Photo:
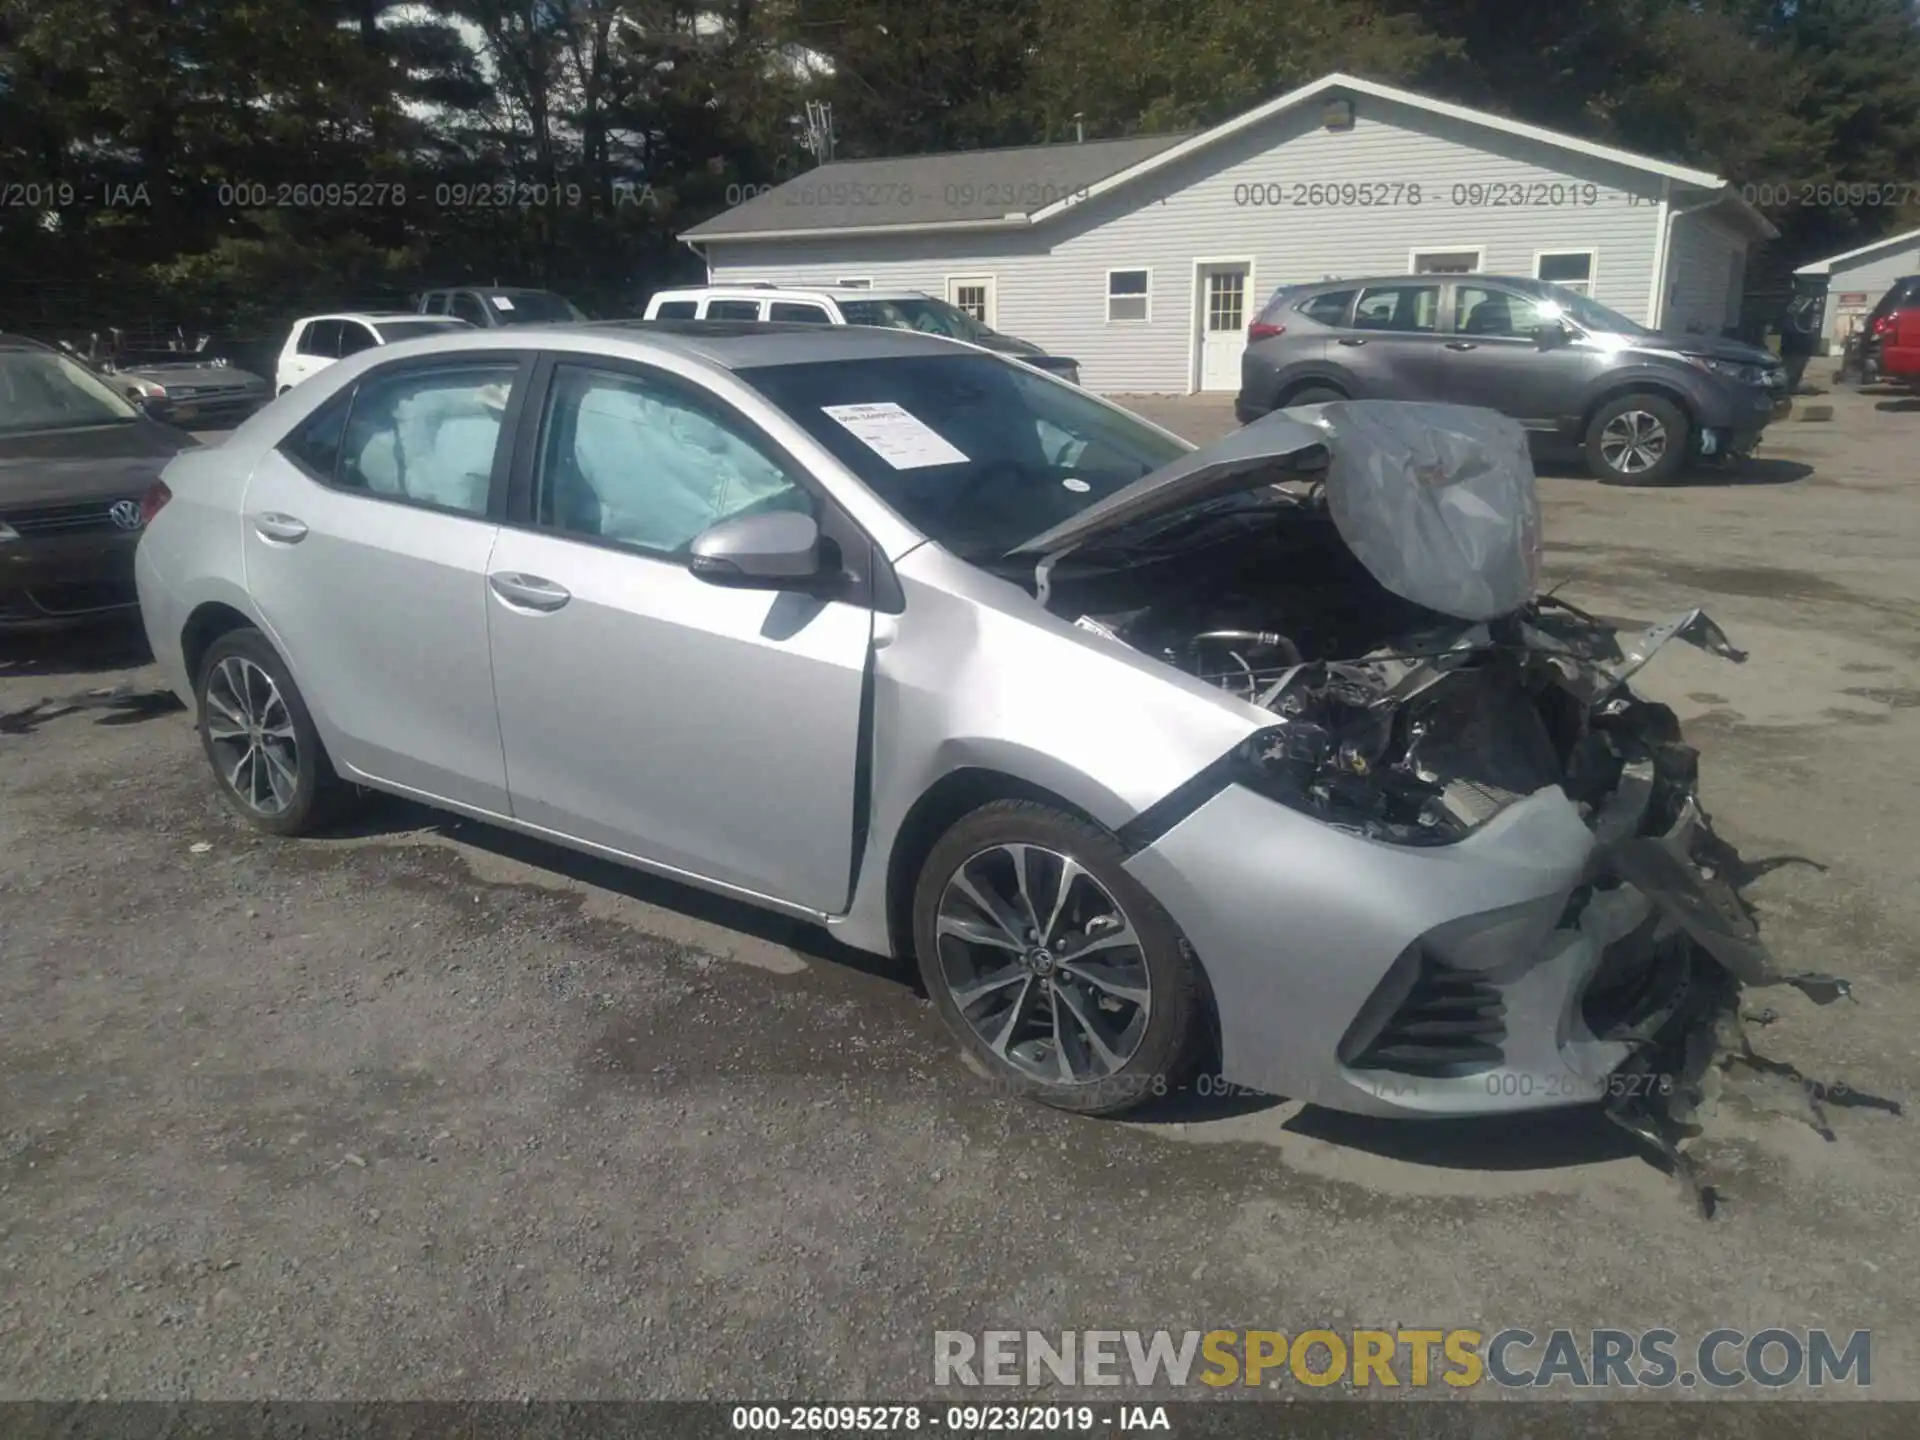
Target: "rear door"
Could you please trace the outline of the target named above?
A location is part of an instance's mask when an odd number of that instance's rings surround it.
[[[1361,290],[1348,323],[1335,329],[1326,352],[1328,362],[1339,368],[1353,398],[1434,401],[1441,396],[1444,335],[1440,323],[1444,284],[1436,281],[1406,280],[1366,286]]]
[[[1517,420],[1526,430],[1552,433],[1577,421],[1587,390],[1604,360],[1599,351],[1582,339],[1545,347],[1540,342],[1541,327],[1557,317],[1541,311],[1538,299],[1486,282],[1459,280],[1452,285],[1451,332],[1442,345],[1441,398],[1449,402],[1497,410]]]
[[[532,364],[523,352],[466,352],[454,357],[425,357],[377,367],[312,415],[255,466],[243,505],[243,550],[248,591],[321,727],[333,759],[352,772],[417,793],[494,813],[507,811],[504,762],[495,710],[487,631],[487,570],[505,497],[515,411]]]
[[[740,891],[825,913],[845,910],[852,876],[863,689],[874,616],[861,590],[844,599],[714,587],[689,573],[689,545],[709,524],[745,510],[795,509],[813,513],[853,567],[865,563],[865,541],[816,489],[811,478],[759,429],[699,384],[633,363],[554,357],[537,425],[531,410],[516,460],[513,507],[489,567],[488,609],[495,688],[515,818]]]
[[[297,340],[293,355],[287,358],[282,383],[288,385],[298,384],[333,363],[339,352],[341,322],[335,319],[317,319],[308,321]]]

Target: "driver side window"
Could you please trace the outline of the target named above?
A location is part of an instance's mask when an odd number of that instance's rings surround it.
[[[694,538],[713,524],[748,510],[792,510],[816,515],[813,499],[738,421],[684,387],[627,373],[563,364],[555,369],[548,399],[536,485],[538,524],[563,534],[608,541],[662,556],[685,556]]]

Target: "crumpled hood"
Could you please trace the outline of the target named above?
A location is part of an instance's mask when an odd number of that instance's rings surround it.
[[[1112,539],[1130,525],[1323,468],[1329,514],[1349,548],[1388,590],[1430,609],[1466,620],[1485,621],[1518,611],[1535,596],[1540,564],[1540,521],[1535,479],[1524,431],[1514,421],[1493,411],[1459,406],[1380,401],[1341,401],[1275,413],[1165,465],[1009,552],[1038,557],[1044,569],[1096,538]]]

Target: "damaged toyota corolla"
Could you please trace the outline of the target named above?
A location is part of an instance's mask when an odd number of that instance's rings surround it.
[[[1673,713],[1632,693],[1629,679],[1669,639],[1742,658],[1702,613],[1629,635],[1537,590],[1540,512],[1522,431],[1489,411],[1353,401],[1276,414],[1200,450],[1113,405],[1003,358],[908,333],[710,326],[577,327],[420,341],[344,361],[210,450],[174,462],[138,556],[143,611],[156,654],[193,705],[220,785],[243,815],[278,834],[309,829],[362,787],[400,792],[825,924],[853,946],[915,958],[938,1013],[979,1063],[1020,1092],[1075,1111],[1114,1114],[1179,1082],[1204,1056],[1224,1082],[1348,1111],[1414,1118],[1484,1114],[1639,1097],[1656,1046],[1708,1023],[1700,997],[1785,980],[1828,1000],[1844,983],[1775,969],[1725,876]]]

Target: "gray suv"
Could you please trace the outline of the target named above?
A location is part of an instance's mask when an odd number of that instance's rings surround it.
[[[1704,335],[1654,332],[1572,290],[1535,279],[1466,274],[1348,279],[1280,288],[1250,325],[1235,413],[1244,424],[1275,409],[1344,398],[1440,401],[1495,409],[1521,422],[1538,456],[1583,459],[1594,475],[1607,484],[1658,484],[1695,458],[1746,455],[1767,425],[1790,407],[1784,369],[1773,353],[1741,342]]]

